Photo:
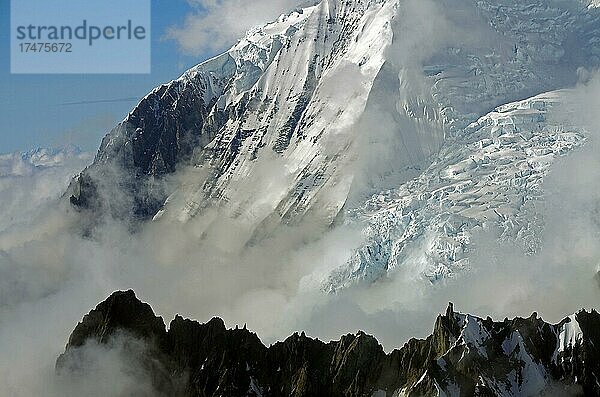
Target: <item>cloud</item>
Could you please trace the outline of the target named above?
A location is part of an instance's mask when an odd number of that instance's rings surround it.
[[[250,3],[244,0],[188,0],[193,10],[185,18],[184,23],[180,26],[173,26],[166,31],[166,38],[177,42],[181,51],[187,54],[194,55],[208,54],[222,51],[239,39],[251,28],[273,20],[283,13],[291,11],[303,1],[295,0],[257,0]]]
[[[153,373],[166,373],[165,369],[155,367],[161,365],[148,357],[147,352],[150,347],[146,342],[135,338],[123,332],[119,332],[109,337],[106,343],[101,344],[94,340],[89,340],[82,346],[69,351],[68,355],[61,357],[60,368],[57,376],[52,378],[50,384],[50,394],[56,394],[61,393],[66,396],[109,396],[114,395],[148,397],[165,395],[159,392],[161,379],[153,379],[152,373],[152,366],[161,370]],[[48,394],[48,384],[44,394]]]
[[[548,196],[544,213],[546,224],[543,250],[537,257],[525,256],[509,243],[498,244],[495,230],[485,230],[473,238],[472,271],[455,279],[434,285],[406,271],[370,286],[360,286],[329,296],[319,290],[322,275],[346,261],[354,248],[361,243],[360,231],[345,225],[326,232],[320,223],[310,219],[298,226],[283,226],[271,237],[247,246],[252,231],[270,209],[258,205],[242,215],[233,207],[213,208],[184,224],[172,219],[161,219],[132,234],[127,226],[108,218],[97,224],[93,239],[81,235],[78,214],[54,201],[64,189],[74,169],[62,162],[48,168],[17,164],[6,167],[8,183],[0,190],[0,201],[9,207],[0,217],[0,309],[0,357],[7,358],[0,361],[0,385],[9,395],[22,396],[104,395],[113,396],[135,393],[151,393],[144,373],[125,371],[130,365],[119,341],[109,346],[90,345],[81,353],[90,370],[81,378],[55,377],[54,364],[75,325],[88,311],[114,291],[133,288],[141,299],[148,302],[167,322],[177,313],[202,321],[221,315],[229,326],[247,323],[267,344],[300,329],[323,339],[338,338],[341,334],[362,329],[377,336],[388,350],[400,345],[410,337],[428,335],[437,314],[451,300],[460,310],[498,317],[517,314],[526,315],[534,310],[553,321],[581,307],[598,302],[598,287],[594,278],[600,256],[598,208],[600,185],[596,110],[600,104],[600,80],[583,73],[589,81],[569,93],[569,104],[576,112],[556,112],[554,117],[585,121],[589,131],[589,142],[583,149],[555,163],[545,185]],[[255,7],[236,0],[197,3],[198,11],[183,27],[172,30],[173,38],[189,51],[206,51],[224,45],[234,37],[240,9],[247,13],[240,25],[252,26],[254,18],[269,19],[267,12],[278,13],[293,3],[259,1]],[[444,35],[453,25],[427,16],[442,15],[432,2],[408,2],[413,19],[435,25],[406,32],[397,60],[407,73],[418,73],[414,60],[421,62],[446,43]],[[374,171],[383,173],[401,143],[392,131],[380,131],[382,135],[366,137],[377,144],[367,147],[362,168],[368,169],[364,184],[381,188],[391,181],[380,184],[369,179]],[[275,172],[277,163],[264,164],[238,197],[263,194],[275,184],[286,184],[285,175]],[[178,183],[192,184],[197,178],[186,179],[198,169],[188,170],[172,177]],[[374,116],[366,125],[394,126],[394,122]],[[433,36],[425,47],[417,45],[423,31]],[[417,84],[409,94],[419,98],[421,86]],[[389,146],[381,158],[369,158]],[[403,75],[390,73],[396,84]],[[378,108],[373,115],[390,110]],[[103,191],[116,197],[119,192]]]
[[[18,223],[23,223],[22,214],[26,213],[31,216],[42,212],[47,205],[53,205],[62,194],[72,178],[94,159],[91,153],[82,153],[77,149],[72,147],[59,150],[38,149],[25,154],[15,153],[0,155],[0,197],[2,197],[2,206],[0,206],[0,233]]]
[[[0,361],[0,384],[14,396],[45,395],[52,397],[67,395],[96,395],[117,396],[140,391],[130,386],[148,384],[142,374],[117,370],[129,367],[125,354],[97,347],[85,351],[83,357],[92,369],[82,373],[82,379],[54,376],[54,361],[63,350],[69,334],[82,316],[114,290],[133,288],[142,299],[152,303],[156,311],[168,321],[177,313],[205,321],[216,315],[223,316],[230,325],[248,323],[269,341],[289,333],[279,322],[280,316],[297,295],[301,278],[329,260],[345,260],[331,256],[350,252],[359,233],[343,230],[332,233],[331,238],[318,242],[320,225],[310,223],[282,229],[277,237],[250,246],[244,246],[260,217],[236,216],[227,208],[209,211],[185,224],[169,219],[153,222],[132,235],[127,226],[110,219],[98,222],[93,239],[82,236],[77,214],[65,205],[46,205],[35,211],[25,205],[18,213],[18,223],[5,228],[0,234],[0,354],[15,359]],[[30,183],[22,183],[35,176],[35,172],[0,194],[0,201],[18,191],[19,198],[33,193]],[[64,191],[67,181],[59,171],[45,175],[45,183],[57,186],[57,191]],[[265,167],[264,176],[273,171]],[[105,382],[108,377],[115,377],[111,383]]]

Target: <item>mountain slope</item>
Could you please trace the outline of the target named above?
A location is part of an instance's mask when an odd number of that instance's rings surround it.
[[[104,174],[114,172],[118,174],[117,180],[134,199],[115,211],[121,214],[133,209],[134,214],[145,218],[154,216],[165,197],[164,192],[155,192],[152,202],[146,202],[147,192],[137,190],[150,177],[174,171],[177,165],[188,163],[207,170],[198,172],[190,186],[181,188],[172,200],[174,217],[183,220],[195,215],[212,200],[233,201],[252,214],[252,191],[235,198],[237,185],[244,184],[261,165],[260,158],[281,159],[274,167],[274,178],[282,179],[282,185],[269,184],[272,196],[267,202],[268,213],[257,215],[264,218],[276,211],[282,218],[291,219],[304,213],[314,204],[320,187],[325,184],[342,189],[339,200],[326,200],[333,207],[326,211],[334,217],[344,201],[344,184],[331,176],[336,154],[347,145],[343,136],[333,143],[321,138],[326,130],[341,130],[361,113],[372,82],[383,61],[383,51],[391,35],[389,24],[394,4],[361,0],[352,2],[326,1],[282,17],[278,21],[253,31],[229,51],[186,72],[181,78],[155,90],[115,129],[104,140],[94,165],[84,173],[73,199],[74,204],[85,205],[110,187],[103,186],[96,189],[88,185],[100,185]],[[340,73],[347,74],[348,79],[357,79],[348,90],[336,90]]]
[[[245,217],[248,223],[267,225],[296,222],[312,212],[331,223],[349,198],[366,196],[374,176],[362,180],[364,169],[385,174],[390,172],[380,161],[372,162],[374,141],[394,149],[395,182],[405,182],[429,165],[447,137],[453,136],[495,106],[576,82],[576,68],[598,64],[598,12],[578,2],[530,0],[525,3],[513,1],[475,1],[323,0],[314,6],[303,8],[251,32],[229,51],[189,70],[180,78],[155,89],[103,141],[94,165],[86,170],[72,188],[72,203],[85,207],[108,205],[116,215],[147,219],[159,212],[184,221],[216,203],[227,203],[229,217]],[[164,187],[158,180],[191,164],[196,170],[188,174],[185,184]],[[269,191],[269,195],[256,200],[257,192]],[[424,26],[426,39],[416,29]]]
[[[499,224],[507,237],[517,235],[526,252],[535,252],[543,226],[533,203],[544,195],[539,188],[551,159],[584,144],[585,131],[579,126],[568,126],[549,120],[548,109],[561,105],[555,94],[537,95],[574,85],[584,70],[597,67],[600,61],[600,11],[588,2],[572,0],[481,0],[323,0],[253,30],[228,51],[193,68],[178,79],[155,89],[103,141],[94,163],[68,189],[73,205],[124,219],[185,222],[205,216],[200,235],[206,235],[216,223],[232,223],[248,244],[275,234],[281,225],[307,224],[319,231],[346,219],[366,226],[366,241],[349,262],[326,279],[324,289],[332,291],[360,280],[373,281],[409,261],[416,273],[435,281],[464,269],[471,229],[487,224]]]
[[[74,330],[64,353],[57,361],[57,370],[63,377],[75,370],[81,376],[95,376],[87,368],[93,368],[93,361],[82,361],[85,349],[95,344],[110,345],[115,338],[130,338],[144,341],[147,348],[139,349],[139,344],[130,342],[130,365],[140,365],[150,375],[158,392],[171,396],[269,396],[286,395],[301,396],[318,395],[341,396],[439,396],[447,395],[532,396],[544,393],[554,395],[565,393],[597,395],[600,391],[597,379],[600,369],[600,353],[596,346],[600,346],[600,315],[595,311],[582,311],[554,325],[546,323],[534,314],[527,319],[517,318],[500,322],[455,312],[451,303],[444,315],[438,316],[431,336],[424,340],[412,339],[401,348],[386,354],[375,338],[361,332],[327,343],[297,334],[268,347],[264,346],[255,334],[243,329],[227,330],[222,320],[215,318],[203,325],[177,316],[166,331],[162,318],[156,317],[149,306],[139,301],[132,291],[115,293],[89,313]]]

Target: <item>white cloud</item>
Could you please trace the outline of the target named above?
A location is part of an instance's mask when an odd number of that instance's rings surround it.
[[[40,149],[25,153],[15,153],[0,155],[0,194],[2,205],[0,209],[0,234],[12,225],[23,222],[22,214],[26,212],[30,216],[43,210],[44,206],[54,204],[57,198],[63,194],[72,177],[78,173],[88,164],[92,161],[93,157],[92,153],[80,153],[75,147],[58,150]]]
[[[182,52],[193,55],[200,55],[224,50],[244,35],[246,31],[253,27],[272,21],[282,14],[290,11],[302,1],[296,0],[257,0],[250,2],[246,0],[188,0],[194,10],[187,15],[183,24],[179,26],[174,26],[167,30],[166,37],[176,41]]]
[[[538,258],[520,256],[512,246],[498,246],[494,234],[477,236],[474,272],[434,287],[410,274],[398,274],[371,287],[358,287],[333,296],[323,295],[310,280],[312,275],[343,262],[359,242],[356,231],[339,227],[323,237],[319,225],[309,223],[281,230],[276,236],[252,247],[243,247],[252,228],[243,217],[234,218],[216,210],[182,225],[161,220],[132,235],[125,226],[108,222],[97,229],[95,239],[81,238],[72,215],[63,208],[27,201],[27,197],[38,197],[43,186],[52,188],[42,197],[55,198],[62,192],[73,169],[58,167],[49,169],[10,167],[10,184],[0,191],[0,203],[8,203],[14,222],[0,227],[0,357],[10,357],[0,361],[0,383],[11,396],[47,395],[54,396],[70,395],[64,391],[85,387],[103,395],[121,395],[133,385],[131,375],[118,370],[123,362],[122,354],[93,346],[87,353],[94,355],[100,381],[111,378],[110,385],[89,380],[63,385],[54,375],[54,362],[80,318],[114,290],[133,288],[141,299],[147,301],[168,322],[176,312],[204,322],[213,316],[222,316],[229,325],[248,323],[267,343],[298,330],[326,339],[359,329],[375,334],[387,348],[398,346],[409,337],[427,335],[437,314],[452,299],[458,309],[493,315],[526,314],[534,309],[554,319],[590,302],[597,302],[599,291],[593,279],[598,253],[598,204],[599,180],[598,147],[593,137],[588,148],[558,163],[547,183],[547,190],[555,192],[549,199],[546,249]],[[212,51],[227,45],[252,25],[272,19],[296,2],[286,1],[196,0],[197,10],[181,28],[174,28],[169,34],[188,52]],[[594,80],[574,93],[593,131],[600,97],[600,85]],[[418,60],[430,55],[431,48],[409,45],[401,53],[414,53]],[[449,27],[443,23],[438,31],[430,26],[425,30],[443,44],[442,35]],[[273,181],[273,163],[256,177],[264,181]],[[370,171],[383,169],[385,161],[365,163]],[[426,22],[433,11],[413,14]],[[376,147],[383,147],[392,137],[382,136]],[[0,222],[8,220],[8,212],[0,212]],[[420,38],[420,31],[408,32],[409,37]],[[260,191],[263,186],[250,183],[248,187]],[[218,224],[208,234],[206,224]],[[551,217],[566,211],[570,216]]]

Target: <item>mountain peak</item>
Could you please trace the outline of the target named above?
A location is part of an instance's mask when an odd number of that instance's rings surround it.
[[[284,227],[308,224],[315,227],[315,236],[342,222],[364,228],[364,242],[349,259],[322,280],[322,289],[331,292],[362,282],[370,283],[401,269],[408,258],[418,258],[411,266],[419,276],[434,283],[469,268],[468,254],[473,230],[490,225],[498,227],[506,240],[515,240],[528,255],[539,251],[542,227],[532,199],[544,195],[540,187],[554,159],[570,153],[585,143],[586,130],[577,124],[566,126],[551,117],[552,109],[565,107],[563,88],[577,83],[578,69],[598,67],[599,9],[578,6],[574,3],[539,0],[496,2],[491,0],[450,2],[323,0],[252,30],[229,50],[187,71],[182,77],[155,89],[104,139],[94,163],[81,174],[68,191],[72,202],[87,217],[110,214],[118,219],[187,223],[215,212],[236,227],[242,248],[277,235]],[[412,255],[415,249],[425,250],[425,255]],[[217,233],[211,225],[203,235]]]

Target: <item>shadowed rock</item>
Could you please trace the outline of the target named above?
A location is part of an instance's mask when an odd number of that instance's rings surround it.
[[[445,314],[438,316],[432,334],[425,340],[411,339],[401,348],[386,354],[375,338],[362,332],[343,336],[340,340],[327,343],[296,333],[285,340],[266,347],[255,334],[245,328],[227,329],[223,321],[217,317],[205,324],[175,316],[167,331],[162,319],[155,316],[150,306],[139,301],[133,291],[116,292],[90,312],[74,330],[65,351],[57,360],[57,371],[65,371],[77,358],[77,351],[89,341],[106,344],[116,335],[123,333],[144,342],[146,349],[131,352],[140,356],[137,360],[150,374],[159,392],[172,396],[390,396],[401,391],[410,396],[434,396],[441,390],[448,395],[552,395],[568,391],[575,394],[598,395],[600,391],[596,378],[600,371],[599,353],[596,346],[600,346],[600,315],[596,312],[580,312],[555,325],[547,324],[534,313],[531,317],[497,322],[455,312],[451,303]]]

